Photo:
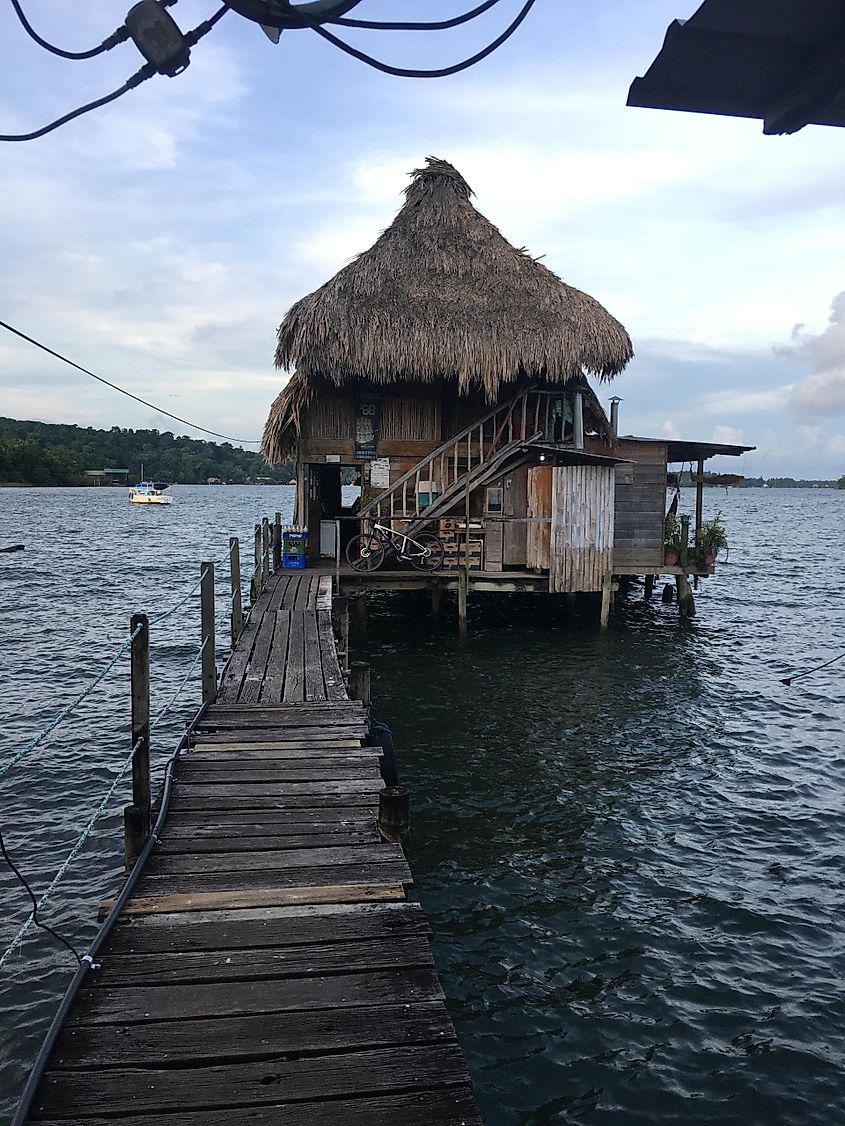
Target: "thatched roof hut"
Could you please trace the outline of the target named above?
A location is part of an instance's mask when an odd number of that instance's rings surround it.
[[[399,214],[376,242],[317,290],[292,305],[279,328],[275,359],[277,368],[295,368],[295,374],[272,407],[264,433],[263,452],[271,463],[291,454],[296,445],[301,410],[320,389],[355,384],[378,384],[453,382],[459,396],[481,389],[490,404],[519,380],[559,385],[575,379],[586,389],[585,371],[607,381],[620,373],[634,354],[627,330],[593,298],[567,284],[523,249],[514,248],[470,202],[472,190],[457,170],[446,161],[429,157],[424,168],[415,171]],[[599,418],[605,417],[592,391],[586,399]]]

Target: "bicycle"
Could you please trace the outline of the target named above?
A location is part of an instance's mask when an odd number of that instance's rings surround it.
[[[423,571],[437,571],[443,566],[444,548],[440,539],[432,532],[421,532],[413,537],[375,522],[372,532],[359,535],[350,540],[346,548],[346,559],[355,571],[373,571],[381,566],[388,551],[392,551],[398,560],[408,562],[417,569]]]

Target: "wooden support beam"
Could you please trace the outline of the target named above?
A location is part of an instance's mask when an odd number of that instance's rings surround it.
[[[459,635],[462,640],[467,638],[467,604],[468,582],[468,571],[465,566],[458,571],[458,607]]]
[[[381,791],[379,795],[379,808],[378,823],[379,833],[385,841],[404,846],[408,841],[410,834],[410,815],[409,792],[406,787],[398,786],[390,786]]]
[[[231,537],[230,542],[230,579],[231,601],[231,643],[234,648],[243,626],[243,614],[241,588],[240,546],[238,537]]]
[[[200,590],[201,612],[201,643],[203,647],[201,661],[202,699],[204,704],[213,699],[217,692],[216,674],[215,631],[214,572],[214,562],[201,563],[201,583]]]
[[[275,513],[273,532],[273,570],[277,571],[281,569],[282,559],[282,539],[281,516],[280,512]]]
[[[600,626],[603,631],[608,629],[613,589],[612,577],[608,575],[603,582],[601,596],[601,603]]]
[[[442,595],[442,586],[438,581],[434,580],[431,585],[430,593],[431,599],[431,609],[434,620],[439,620],[440,616],[440,612]]]
[[[646,575],[644,578],[644,594],[645,600],[650,600],[653,595],[655,583],[655,575]]]
[[[124,807],[124,841],[125,863],[127,871],[133,866],[149,834],[150,822],[150,684],[149,661],[149,625],[147,615],[136,614],[131,617],[130,633],[138,632],[131,642],[130,653],[131,704],[132,768],[132,804]]]

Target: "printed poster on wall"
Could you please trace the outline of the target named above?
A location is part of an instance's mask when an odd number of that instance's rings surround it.
[[[357,406],[355,440],[355,461],[371,461],[377,457],[378,449],[378,400],[374,398],[363,398],[358,400]]]
[[[379,489],[387,489],[390,484],[390,458],[377,458],[371,461],[370,470],[370,484],[372,488]]]

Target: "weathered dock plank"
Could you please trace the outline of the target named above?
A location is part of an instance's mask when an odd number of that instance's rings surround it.
[[[379,838],[380,748],[367,746],[368,719],[365,707],[347,697],[331,629],[331,579],[308,572],[275,575],[256,601],[218,692],[194,734],[193,747],[176,762],[168,818],[158,843],[65,1022],[32,1106],[30,1121],[52,1126],[90,1126],[92,1122],[173,1126],[330,1126],[362,1126],[393,1119],[407,1126],[480,1126],[468,1076],[432,958],[429,925],[421,908],[404,896],[413,879],[402,849]]]

